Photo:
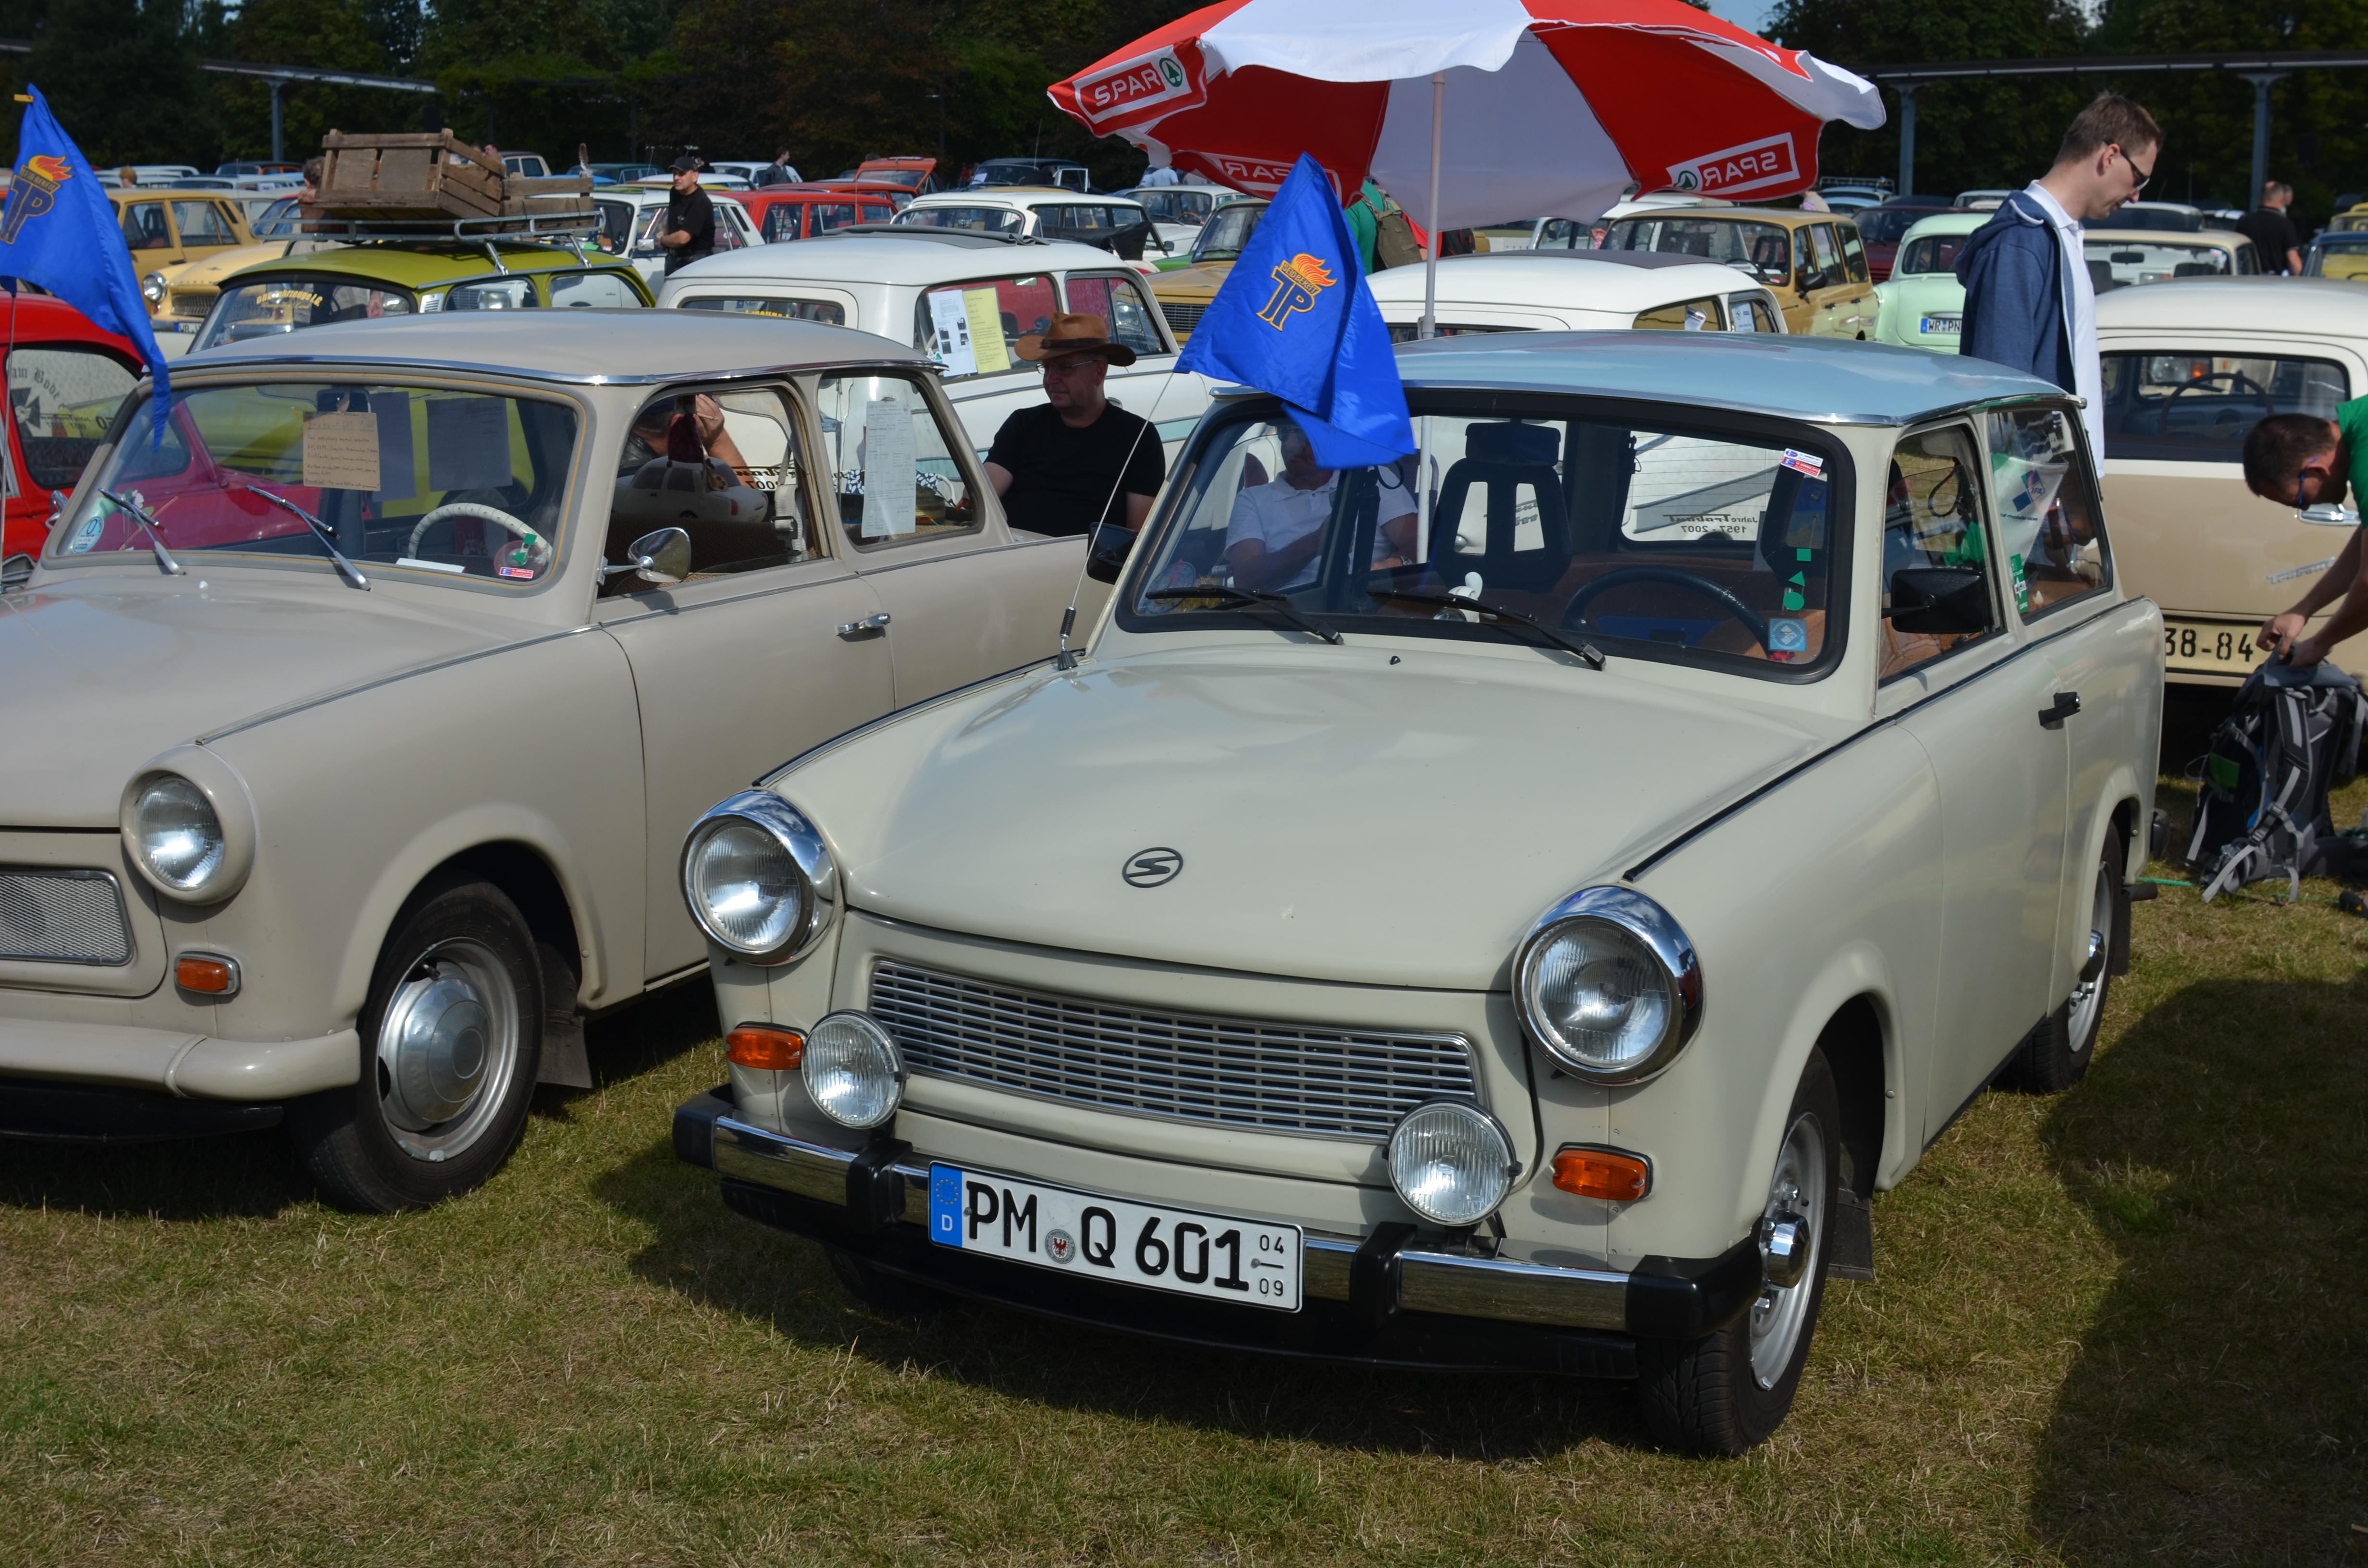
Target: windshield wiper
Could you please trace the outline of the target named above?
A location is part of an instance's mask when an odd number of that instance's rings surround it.
[[[363,591],[370,591],[370,582],[336,546],[331,530],[321,519],[285,498],[248,480],[244,480],[243,488],[295,515],[306,523],[332,559],[339,573],[351,585]]]
[[[154,519],[144,507],[144,497],[129,499],[100,487],[97,493],[130,515],[146,532],[151,543],[153,552],[161,569],[168,574],[185,574],[185,570],[165,547]]]
[[[1570,641],[1553,629],[1520,611],[1453,596],[1380,588],[1367,590],[1370,597],[1432,606],[1447,609],[1464,610],[1524,626],[1579,658],[1592,669],[1604,669],[1607,657],[1591,644]]]
[[[1171,602],[1189,598],[1215,597],[1235,607],[1269,608],[1301,629],[1336,646],[1344,641],[1338,632],[1320,626],[1298,611],[1284,596],[1212,585],[1156,590],[1142,595],[1144,599]]]

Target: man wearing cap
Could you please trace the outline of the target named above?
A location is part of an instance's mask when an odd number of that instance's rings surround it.
[[[988,454],[986,472],[1013,527],[1045,535],[1078,535],[1105,521],[1139,530],[1166,473],[1159,437],[1144,419],[1112,405],[1103,393],[1107,368],[1134,363],[1134,350],[1109,338],[1107,322],[1098,314],[1054,314],[1046,333],[1020,337],[1013,348],[1019,359],[1042,364],[1048,403],[1017,411],[1003,424]]]
[[[664,267],[668,276],[682,267],[713,253],[715,218],[712,199],[700,186],[698,176],[699,159],[687,153],[669,165],[673,177],[663,233],[657,243],[668,252]]]

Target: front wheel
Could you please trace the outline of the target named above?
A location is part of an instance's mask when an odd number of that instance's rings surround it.
[[[407,911],[384,949],[361,1017],[361,1074],[353,1088],[329,1091],[291,1106],[288,1127],[301,1158],[325,1198],[343,1208],[369,1213],[426,1207],[481,1185],[500,1168],[520,1138],[538,1074],[543,997],[533,937],[512,901],[490,883],[466,883],[435,893]]]
[[[1733,1323],[1708,1335],[1687,1341],[1643,1339],[1638,1345],[1642,1411],[1656,1439],[1671,1448],[1702,1454],[1739,1455],[1771,1435],[1790,1410],[1808,1352],[1827,1276],[1840,1150],[1838,1093],[1823,1051],[1812,1051],[1793,1097],[1756,1233],[1764,1266],[1761,1293]]]
[[[2019,1088],[2032,1094],[2057,1094],[2078,1085],[2088,1071],[2100,1030],[2111,978],[2112,956],[2121,946],[2123,854],[2118,835],[2109,834],[2094,875],[2082,949],[2084,960],[2070,997],[2032,1033],[2009,1074]]]

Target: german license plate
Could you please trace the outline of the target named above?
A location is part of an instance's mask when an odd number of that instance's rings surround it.
[[[2166,621],[2166,668],[2172,672],[2247,675],[2267,656],[2255,646],[2260,623],[2189,620],[2173,619]]]
[[[1296,1312],[1301,1305],[1303,1233],[1299,1227],[1121,1200],[982,1171],[931,1164],[928,1237],[938,1244],[1081,1277],[1207,1299]]]
[[[1961,334],[1962,317],[1956,314],[1941,314],[1921,316],[1920,330],[1926,335],[1956,335]]]

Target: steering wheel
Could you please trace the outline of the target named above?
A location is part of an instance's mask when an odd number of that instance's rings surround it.
[[[433,524],[454,517],[466,516],[495,523],[518,537],[531,549],[544,544],[540,535],[516,517],[493,506],[475,503],[450,503],[433,509],[420,519],[411,534],[404,554],[416,556],[422,538]]]
[[[2177,397],[2190,391],[2209,386],[2214,382],[2225,381],[2230,382],[2228,392],[2236,395],[2248,388],[2262,404],[2265,417],[2277,413],[2274,404],[2264,388],[2244,372],[2213,372],[2183,382],[2163,400],[2157,410],[2157,435],[2167,436],[2169,415]]]
[[[1742,623],[1764,651],[1770,647],[1768,622],[1731,590],[1712,580],[1680,568],[1655,565],[1638,565],[1617,569],[1588,582],[1573,594],[1560,619],[1561,630],[1574,630],[1585,622],[1584,608],[1597,597],[1613,588],[1637,583],[1659,583],[1687,588],[1715,601],[1727,616]]]

